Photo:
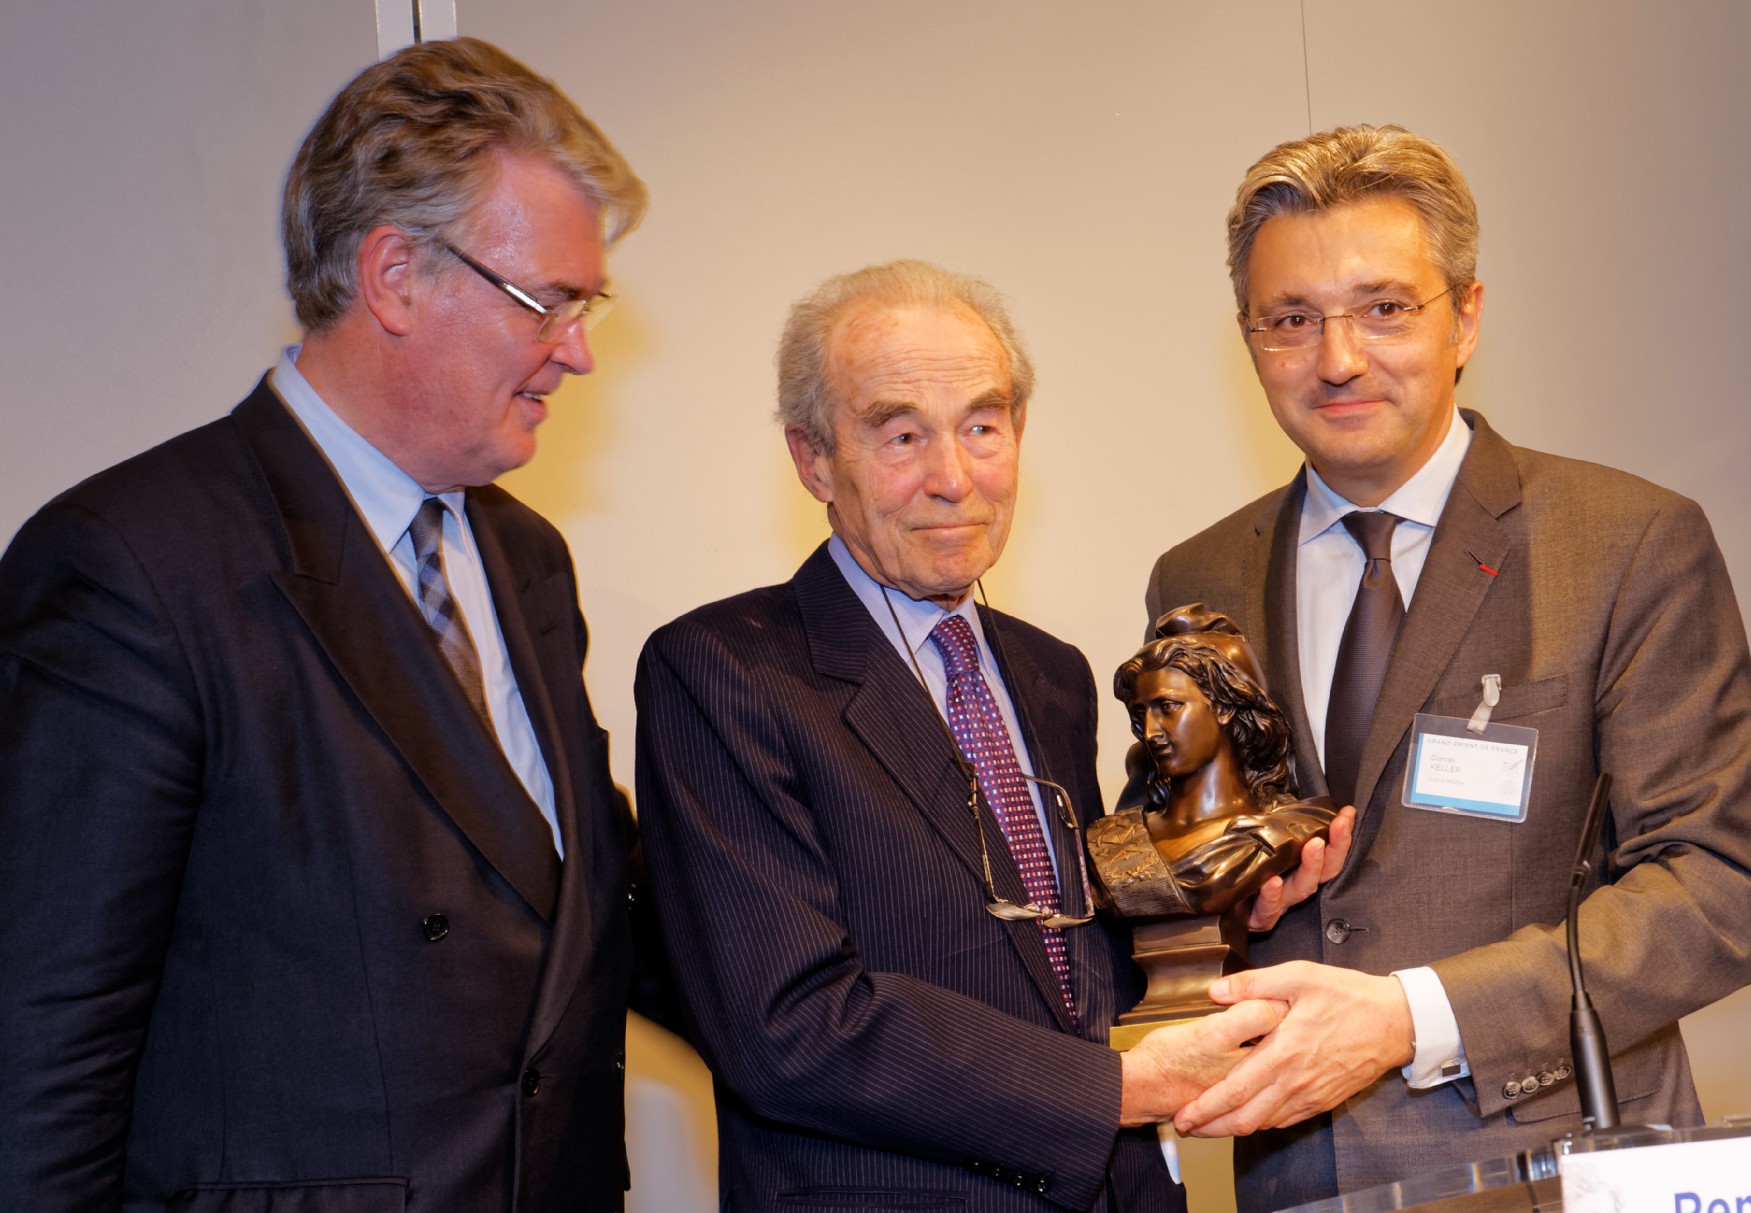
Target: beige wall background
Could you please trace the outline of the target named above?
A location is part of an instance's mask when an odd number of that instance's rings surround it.
[[[1741,588],[1751,584],[1751,418],[1744,407],[1742,297],[1751,267],[1743,198],[1751,187],[1751,8],[1735,0],[1483,0],[1461,7],[1351,0],[1107,0],[1095,3],[908,0],[647,0],[624,4],[459,0],[459,29],[492,39],[558,80],[609,131],[652,186],[653,213],[611,264],[622,304],[597,336],[601,371],[561,392],[537,462],[508,481],[570,537],[594,639],[588,680],[630,786],[633,663],[651,629],[699,602],[786,577],[827,531],[820,510],[794,482],[772,412],[772,349],[788,303],[827,274],[893,256],[921,256],[988,277],[1008,294],[1040,370],[1015,539],[987,586],[993,601],[1080,644],[1098,672],[1116,666],[1142,634],[1142,579],[1158,551],[1290,476],[1299,458],[1270,422],[1233,326],[1221,223],[1240,172],[1272,143],[1339,123],[1398,121],[1441,140],[1467,170],[1483,210],[1484,340],[1459,394],[1514,441],[1622,466],[1702,500]],[[367,0],[64,0],[52,6],[10,0],[0,11],[0,471],[0,539],[54,492],[105,465],[231,407],[296,331],[278,282],[277,190],[296,143],[329,94],[377,53],[374,14]],[[635,1024],[630,1107],[636,1210],[667,1213],[713,1206],[709,1081],[685,1045]],[[1686,1021],[1709,1115],[1751,1111],[1751,996],[1741,994]],[[1195,1210],[1228,1208],[1222,1146],[1189,1149]],[[1102,778],[1116,791],[1127,733],[1115,702],[1102,720]]]

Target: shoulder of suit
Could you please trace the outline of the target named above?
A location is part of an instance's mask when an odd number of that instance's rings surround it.
[[[1595,462],[1507,444],[1519,475],[1522,503],[1535,518],[1568,519],[1594,526],[1611,521],[1629,523],[1667,512],[1700,512],[1700,508],[1691,498],[1629,472]]]
[[[991,608],[988,613],[995,618],[999,643],[1006,646],[1017,644],[1025,646],[1036,662],[1063,662],[1087,669],[1086,657],[1077,647],[1032,624],[1012,615]]]
[[[245,443],[228,416],[199,426],[98,472],[61,493],[44,505],[27,525],[57,527],[96,522],[128,538],[131,546],[148,547],[159,541],[186,542],[189,536],[214,530],[216,517],[223,517],[230,528],[244,525],[251,496],[265,496]]]
[[[800,613],[792,586],[788,583],[757,588],[701,605],[656,629],[648,642],[654,647],[665,648],[708,637],[733,649],[789,644],[794,653],[796,640],[802,629]]]
[[[1181,564],[1204,568],[1213,561],[1224,561],[1231,558],[1237,546],[1267,533],[1283,505],[1285,496],[1296,486],[1293,481],[1258,497],[1225,517],[1175,544],[1159,557],[1155,566],[1157,570]]]

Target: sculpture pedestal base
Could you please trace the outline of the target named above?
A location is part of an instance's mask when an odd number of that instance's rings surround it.
[[[1233,909],[1222,914],[1160,920],[1138,924],[1133,931],[1133,958],[1148,978],[1147,990],[1136,1007],[1120,1016],[1108,1040],[1113,1049],[1126,1050],[1163,1024],[1194,1019],[1224,1009],[1207,998],[1208,986],[1219,978],[1248,967],[1246,957],[1247,928],[1244,917]]]

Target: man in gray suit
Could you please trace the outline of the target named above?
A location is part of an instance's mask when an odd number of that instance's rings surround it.
[[[1033,371],[999,300],[987,285],[919,262],[899,262],[833,279],[794,309],[780,350],[781,406],[797,474],[827,510],[834,533],[789,581],[699,608],[655,633],[638,666],[638,785],[659,913],[698,1047],[716,1076],[722,1201],[734,1210],[892,1208],[1183,1210],[1151,1127],[1229,1067],[1241,1043],[1275,1023],[1276,1009],[1259,1002],[1153,1034],[1121,1057],[1104,1043],[1115,1013],[1137,996],[1123,943],[1092,920],[1076,815],[1101,811],[1094,769],[1095,685],[1081,653],[1020,620],[974,604],[972,587],[1004,549]],[[1306,896],[1323,865],[1316,846],[1289,882],[1262,893],[1253,924],[1267,926],[1284,900]],[[1328,855],[1335,869],[1345,846],[1341,828]]]
[[[1248,174],[1229,219],[1229,257],[1242,331],[1275,418],[1308,457],[1302,476],[1162,555],[1148,583],[1149,615],[1195,599],[1228,613],[1256,643],[1274,694],[1294,716],[1302,792],[1353,800],[1360,811],[1354,853],[1343,872],[1251,949],[1262,969],[1218,983],[1218,999],[1270,997],[1289,1002],[1286,1019],[1229,1078],[1180,1111],[1181,1132],[1249,1134],[1235,1143],[1240,1207],[1269,1210],[1542,1143],[1581,1126],[1567,1036],[1569,984],[1561,925],[1570,868],[1596,773],[1614,776],[1608,823],[1578,924],[1586,970],[1614,1057],[1624,1120],[1695,1124],[1700,1114],[1676,1020],[1746,982],[1751,931],[1751,675],[1740,612],[1706,520],[1694,502],[1620,472],[1511,446],[1453,396],[1478,339],[1484,289],[1476,279],[1476,208],[1460,172],[1436,145],[1393,126],[1331,131],[1273,149]],[[1485,742],[1537,747],[1529,776],[1505,792],[1427,797],[1427,754],[1464,752],[1479,703],[1493,704]],[[1464,790],[1486,783],[1460,763]],[[1465,815],[1411,804],[1469,807]]]

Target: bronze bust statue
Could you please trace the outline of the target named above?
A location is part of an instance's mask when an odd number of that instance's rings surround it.
[[[1137,743],[1129,764],[1145,775],[1146,802],[1091,822],[1086,833],[1096,899],[1102,910],[1133,926],[1136,958],[1151,982],[1140,1006],[1120,1018],[1121,1026],[1190,1017],[1218,1009],[1204,995],[1210,981],[1244,966],[1246,931],[1241,909],[1270,877],[1293,869],[1307,840],[1326,837],[1335,811],[1328,800],[1298,800],[1290,760],[1292,741],[1287,717],[1266,693],[1256,656],[1230,620],[1195,604],[1163,616],[1152,639],[1115,673],[1115,694],[1127,705]]]

